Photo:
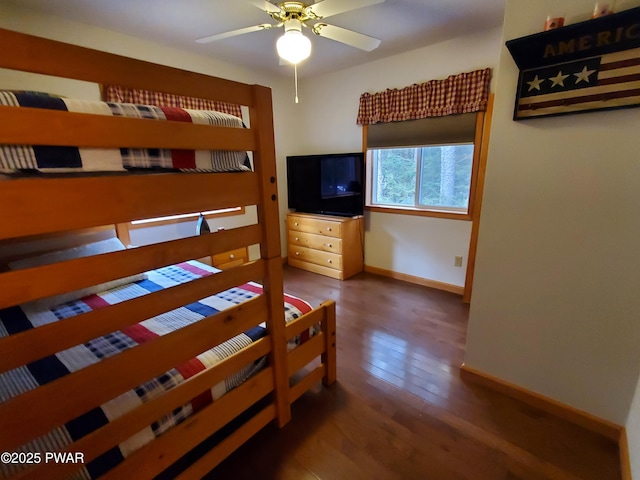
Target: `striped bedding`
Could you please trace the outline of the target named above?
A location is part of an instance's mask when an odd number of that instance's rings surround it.
[[[0,145],[0,173],[9,173],[35,171],[46,173],[62,173],[128,171],[135,170],[216,172],[245,171],[250,170],[250,163],[246,152],[232,151],[209,151],[199,150],[126,148],[114,149],[82,148],[71,146]],[[0,91],[0,106],[15,106],[113,116],[193,123],[242,128],[243,124],[240,118],[216,111],[194,110],[171,107],[161,107],[131,104],[69,99],[33,92],[18,92]]]
[[[205,317],[253,298],[263,291],[259,284],[250,282],[118,331],[10,371],[0,374],[0,403],[11,398],[154,338],[188,325]],[[266,334],[265,326],[257,326],[108,402],[22,447],[22,451],[39,452],[56,451],[102,426],[144,402],[170,389],[184,380],[230,356]],[[214,273],[219,270],[195,261],[191,261],[147,272],[146,279],[45,310],[35,307],[31,304],[0,310],[0,337],[13,334],[166,288]],[[136,449],[149,442],[241,383],[262,368],[266,359],[261,359],[243,369],[119,445],[86,465],[72,478],[85,479],[96,478],[120,462]],[[285,294],[285,314],[287,323],[312,309],[306,301]],[[8,476],[20,470],[20,466],[0,463],[0,476]],[[312,328],[290,342],[290,349],[303,342],[316,331]]]

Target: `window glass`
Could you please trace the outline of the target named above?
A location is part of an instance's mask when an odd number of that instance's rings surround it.
[[[415,192],[418,162],[417,161],[416,149],[383,149],[374,151],[374,176],[372,184],[374,194],[373,203],[380,204],[413,206],[415,202]]]
[[[388,148],[371,150],[372,176],[371,181],[372,189],[371,204],[377,206],[400,206],[431,210],[440,210],[467,213],[468,209],[473,160],[474,147],[472,143],[464,144],[429,146],[406,148]]]
[[[473,159],[473,145],[452,145],[448,146],[428,147],[422,148],[422,159],[419,204],[425,206],[448,207],[464,209],[468,209],[470,187]]]

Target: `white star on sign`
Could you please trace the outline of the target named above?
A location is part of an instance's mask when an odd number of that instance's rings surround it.
[[[540,91],[540,84],[545,80],[543,79],[539,79],[537,75],[536,75],[534,79],[532,81],[526,82],[529,86],[529,87],[528,91],[535,90],[533,89]]]
[[[577,77],[576,82],[577,85],[580,81],[586,81],[584,82],[589,83],[589,77],[593,72],[594,74],[595,70],[587,70],[586,66],[585,65],[583,69],[581,72],[573,74]]]
[[[564,80],[570,75],[563,75],[561,71],[560,69],[556,77],[551,77],[548,79],[552,81],[552,85],[551,86],[552,88],[557,85],[564,87]]]

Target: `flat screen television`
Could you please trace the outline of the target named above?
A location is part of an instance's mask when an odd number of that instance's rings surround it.
[[[315,213],[344,216],[354,216],[363,214],[364,204],[364,153],[354,153],[292,156],[287,156],[287,163],[288,207],[298,212]]]

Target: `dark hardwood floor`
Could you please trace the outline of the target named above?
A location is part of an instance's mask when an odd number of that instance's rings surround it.
[[[365,273],[343,282],[285,266],[285,288],[287,292],[305,298],[315,306],[327,298],[337,301],[338,343],[338,383],[330,388],[318,387],[301,397],[293,406],[293,419],[285,428],[267,427],[237,451],[210,474],[209,479],[241,479],[248,478],[300,480],[383,479],[519,479],[620,479],[617,445],[589,431],[476,385],[464,383],[459,377],[459,367],[463,360],[468,311],[459,296]]]

